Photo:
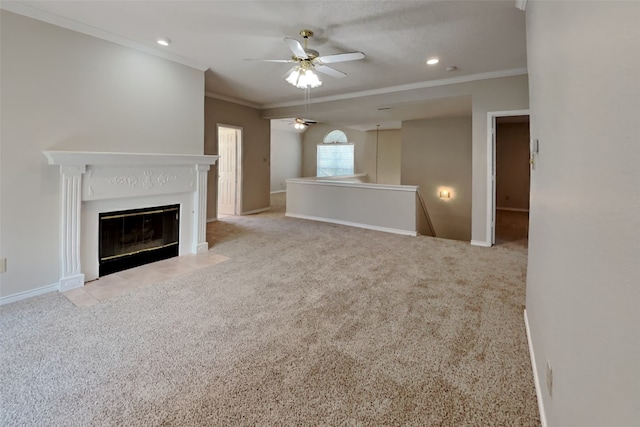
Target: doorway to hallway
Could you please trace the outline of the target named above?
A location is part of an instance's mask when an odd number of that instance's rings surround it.
[[[217,125],[218,152],[219,156],[218,165],[218,179],[217,210],[218,216],[223,215],[237,215],[241,214],[242,187],[241,183],[242,129],[237,127],[222,125]]]
[[[530,166],[529,162],[530,154],[529,118],[528,111],[507,112],[494,113],[491,117],[491,132],[492,136],[491,153],[492,161],[490,167],[491,181],[492,185],[491,192],[491,245],[497,245],[512,242],[519,242],[524,245],[528,245],[529,210],[530,190]]]

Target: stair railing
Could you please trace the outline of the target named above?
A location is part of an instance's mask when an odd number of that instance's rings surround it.
[[[428,226],[430,230],[431,234],[432,237],[436,237],[435,229],[434,228],[427,209],[426,204],[420,192],[419,187],[416,191],[423,212],[426,218]]]

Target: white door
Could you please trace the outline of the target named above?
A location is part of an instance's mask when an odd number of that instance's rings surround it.
[[[491,116],[491,127],[492,143],[491,164],[489,165],[490,169],[491,179],[491,198],[492,200],[490,224],[491,222],[491,245],[495,245],[496,219],[496,145],[497,131],[496,116]]]
[[[236,211],[237,189],[236,191],[237,181],[237,146],[236,129],[222,127],[218,127],[218,152],[219,156],[218,163],[218,214],[235,215]]]

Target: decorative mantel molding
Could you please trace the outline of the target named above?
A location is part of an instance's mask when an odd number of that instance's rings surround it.
[[[188,210],[193,216],[189,229],[184,230],[189,234],[185,240],[190,243],[190,247],[181,249],[182,252],[198,253],[207,251],[206,225],[207,173],[211,165],[216,163],[218,156],[208,155],[121,153],[64,151],[43,151],[50,165],[60,165],[61,180],[60,251],[60,271],[59,290],[64,291],[83,286],[85,281],[85,270],[82,265],[81,242],[85,241],[82,235],[83,229],[81,222],[83,202],[118,200],[125,198],[134,198],[142,200],[150,197],[167,196],[173,194],[190,194]]]
[[[215,164],[219,156],[211,155],[166,154],[148,153],[97,152],[67,151],[42,151],[52,165],[69,166],[108,165],[113,166],[117,165],[121,166],[132,165],[185,165],[206,164],[211,165]]]

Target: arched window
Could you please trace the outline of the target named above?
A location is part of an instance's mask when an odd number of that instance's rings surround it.
[[[346,143],[348,142],[346,134],[343,131],[339,130],[332,130],[324,137],[323,142],[324,144],[333,143]]]
[[[346,135],[343,131],[337,130],[331,130],[324,138],[322,144],[318,144],[317,149],[317,176],[321,177],[333,176],[354,175],[354,145],[349,143]]]

